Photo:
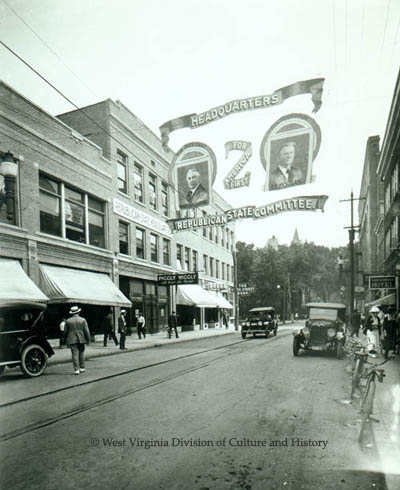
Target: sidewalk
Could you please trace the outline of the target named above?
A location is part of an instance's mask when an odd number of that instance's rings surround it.
[[[234,327],[230,327],[229,329],[221,328],[206,329],[197,331],[179,332],[179,338],[175,338],[174,332],[169,340],[167,331],[160,332],[152,335],[146,335],[146,339],[138,339],[136,332],[126,338],[125,346],[128,350],[122,350],[111,341],[107,340],[107,347],[103,347],[103,335],[96,335],[96,341],[89,344],[85,350],[85,358],[90,359],[107,356],[123,354],[138,350],[159,347],[173,343],[177,343],[224,335],[235,334],[234,339],[241,340],[240,331],[235,331]],[[71,352],[69,348],[65,346],[59,350],[59,339],[49,340],[55,354],[48,359],[48,365],[71,362]]]

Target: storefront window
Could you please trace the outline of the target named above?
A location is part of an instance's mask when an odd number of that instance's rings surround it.
[[[61,236],[61,195],[60,184],[40,174],[39,181],[39,196],[40,218],[40,231],[52,235]]]
[[[128,255],[129,253],[129,225],[125,223],[121,222],[119,222],[119,253]]]
[[[134,171],[134,192],[135,200],[141,203],[144,203],[143,184],[143,168],[135,162]]]
[[[150,243],[151,257],[151,261],[154,262],[158,262],[158,236],[153,234],[150,234]]]
[[[137,227],[136,230],[136,257],[142,259],[146,258],[145,257],[145,231],[142,229]]]

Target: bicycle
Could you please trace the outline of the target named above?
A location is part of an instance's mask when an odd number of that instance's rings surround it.
[[[366,348],[362,342],[357,339],[352,338],[348,338],[346,342],[345,348],[351,360],[351,382],[350,403],[353,398],[357,389],[360,391],[360,382],[362,375],[364,371],[364,366],[367,359],[368,355]]]
[[[384,369],[378,367],[389,361],[391,359],[385,359],[384,361],[378,364],[365,361],[365,363],[371,365],[363,376],[367,379],[363,395],[361,402],[361,421],[360,430],[358,438],[358,442],[360,443],[363,441],[366,424],[373,420],[371,416],[373,412],[373,405],[376,388],[376,378],[380,382],[382,382],[385,375]]]

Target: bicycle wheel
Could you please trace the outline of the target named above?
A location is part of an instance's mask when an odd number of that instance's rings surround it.
[[[368,376],[367,383],[361,405],[361,419],[360,430],[358,438],[358,442],[363,442],[364,434],[366,426],[370,421],[370,416],[372,415],[373,407],[373,403],[375,392],[375,377],[373,373]]]
[[[350,399],[352,399],[357,388],[359,388],[360,381],[362,369],[362,363],[360,359],[358,358],[355,363],[355,365],[353,371],[351,385],[351,390]]]

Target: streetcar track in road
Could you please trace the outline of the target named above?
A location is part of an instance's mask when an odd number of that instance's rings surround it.
[[[179,372],[161,379],[156,380],[140,387],[130,389],[118,394],[107,397],[97,401],[88,403],[59,415],[24,427],[0,436],[0,443],[20,436],[33,431],[43,428],[87,411],[112,402],[119,399],[156,386],[201,369],[209,366],[210,362],[208,362]]]
[[[187,354],[169,359],[122,371],[86,381],[79,383],[55,389],[51,391],[44,392],[8,402],[0,404],[0,409],[3,408],[13,406],[30,401],[66,391],[79,387],[126,375],[149,368],[160,366],[169,363],[197,356],[206,353],[226,348],[237,346],[244,344],[249,345],[247,340],[241,340],[225,345],[202,350],[194,353]],[[278,339],[280,337],[273,337],[268,340]],[[265,345],[262,343],[253,345],[252,347],[259,345]],[[93,358],[96,359],[101,359],[99,358]],[[281,337],[285,337],[287,335]]]
[[[204,363],[198,365],[178,372],[161,379],[157,379],[140,387],[132,388],[121,393],[112,395],[99,400],[87,403],[53,417],[48,418],[45,420],[39,421],[19,429],[0,435],[0,442],[4,442],[18,437],[28,433],[57,423],[61,421],[72,417],[125,397],[145,390],[194,372],[207,367],[211,364],[225,358],[238,353],[229,351],[221,355]],[[241,341],[209,349],[153,364],[153,365],[135,369],[101,378],[95,381],[105,380],[111,378],[147,367],[155,366],[169,362],[183,359],[193,357],[200,354],[219,350],[226,347],[230,347],[245,344],[249,347],[249,343],[244,341]],[[255,343],[249,348],[261,347],[265,343]],[[55,391],[43,394],[44,396],[63,391],[63,388]],[[75,385],[70,388],[85,385],[91,382],[86,382],[79,385]],[[18,401],[27,401],[33,397]],[[39,394],[32,398],[39,398]],[[243,350],[238,351],[243,353]]]

